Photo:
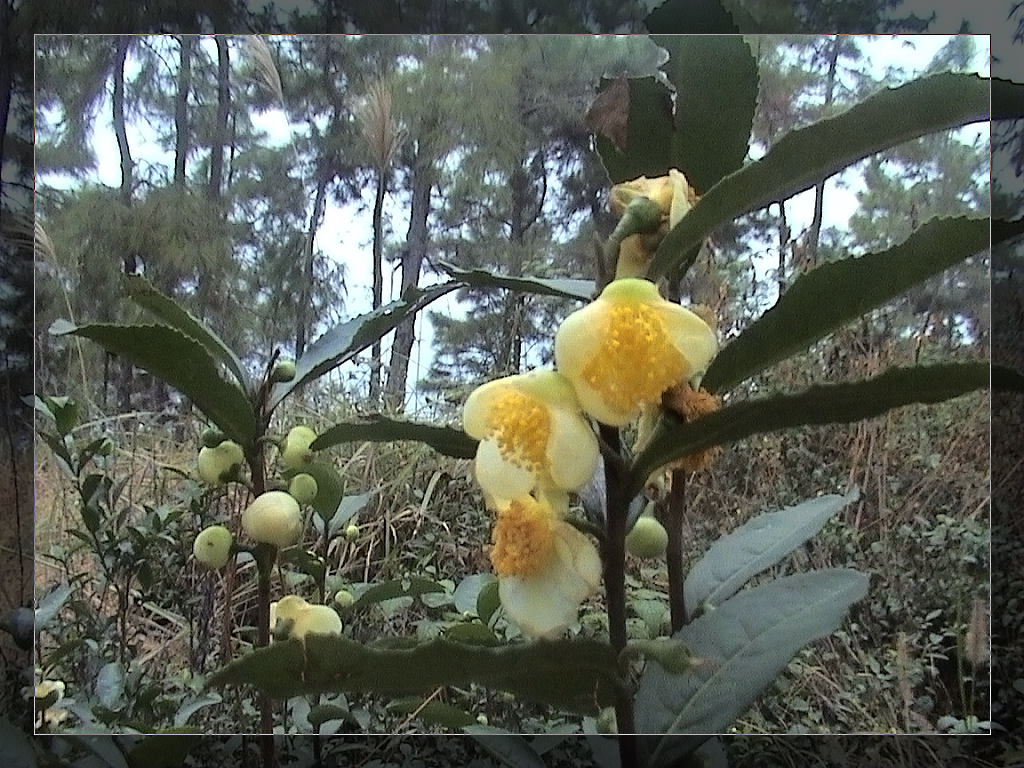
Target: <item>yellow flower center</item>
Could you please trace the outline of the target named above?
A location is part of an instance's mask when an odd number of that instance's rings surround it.
[[[609,309],[610,318],[606,335],[599,350],[583,369],[583,379],[597,391],[611,408],[624,413],[632,413],[646,403],[658,402],[663,392],[675,383],[685,378],[688,371],[687,361],[669,340],[661,319],[653,309],[643,304],[619,304]]]
[[[507,460],[535,473],[539,473],[547,463],[546,449],[550,432],[550,417],[547,407],[534,398],[517,390],[510,389],[497,397],[491,408],[489,421],[490,431],[488,437],[493,436],[503,457]]]
[[[520,500],[513,500],[507,508],[500,511],[493,532],[493,546],[490,557],[496,572],[501,576],[529,577],[541,570],[549,554],[553,538],[553,521],[550,513],[532,498]]]

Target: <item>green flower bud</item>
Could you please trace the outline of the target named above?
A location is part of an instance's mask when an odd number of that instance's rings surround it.
[[[289,484],[288,491],[300,504],[307,504],[312,503],[318,493],[318,488],[316,480],[310,474],[302,473],[294,476]]]
[[[294,380],[296,373],[296,367],[294,362],[290,360],[281,360],[275,366],[271,373],[271,382],[288,382]]]
[[[345,529],[345,536],[347,540],[351,542],[358,538],[360,534],[360,530],[359,526],[351,522]]]
[[[307,426],[297,426],[290,430],[280,447],[280,457],[283,464],[289,469],[301,471],[312,458],[312,453],[308,448],[317,437],[316,433]]]
[[[342,589],[336,592],[334,596],[334,602],[341,608],[347,608],[354,604],[355,600],[354,596],[348,590]]]
[[[197,561],[213,571],[224,566],[230,558],[233,541],[232,533],[226,527],[219,525],[214,525],[206,528],[197,535],[193,544],[193,553]]]
[[[638,518],[632,529],[626,537],[625,544],[629,552],[638,557],[647,559],[660,557],[664,555],[668,541],[668,533],[659,521],[652,517],[643,516]]]
[[[233,441],[225,440],[213,448],[205,447],[200,450],[198,461],[198,471],[201,478],[206,485],[216,485],[235,476],[245,457],[242,447]]]
[[[243,529],[249,537],[258,542],[271,544],[279,548],[291,546],[297,542],[301,534],[303,521],[298,502],[288,493],[280,491],[269,491],[256,498],[243,512],[241,521]]]

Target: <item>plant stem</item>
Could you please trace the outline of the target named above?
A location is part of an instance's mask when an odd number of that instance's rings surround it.
[[[685,508],[686,473],[678,468],[671,473],[671,488],[667,505],[662,522],[668,534],[666,557],[669,586],[668,591],[672,633],[679,631],[686,623],[686,610],[683,586],[684,585],[682,531]]]
[[[625,542],[627,509],[628,505],[623,492],[625,485],[621,468],[611,461],[605,461],[607,532],[602,547],[610,644],[617,652],[621,652],[627,645],[625,589]],[[628,691],[620,690],[616,695],[615,707],[617,728],[620,734],[633,734],[635,729],[632,697]],[[619,736],[618,743],[622,768],[639,768],[636,737],[631,735]],[[600,430],[603,441],[618,454],[621,450],[620,436],[617,429],[601,424]]]

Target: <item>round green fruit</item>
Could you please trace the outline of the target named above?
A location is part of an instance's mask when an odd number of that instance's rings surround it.
[[[202,530],[196,537],[193,544],[193,553],[197,561],[212,570],[222,568],[230,559],[233,542],[233,537],[231,533],[226,527],[219,525],[212,525]]]
[[[240,445],[232,441],[225,440],[215,447],[205,447],[200,450],[198,460],[198,471],[201,479],[208,485],[217,485],[236,474],[238,469],[244,461],[244,452]]]
[[[258,542],[271,544],[279,548],[287,547],[296,543],[301,535],[303,522],[299,504],[291,494],[281,491],[269,491],[256,498],[244,511],[241,520],[243,529],[249,537]]]
[[[298,426],[291,429],[281,445],[280,450],[280,456],[282,463],[288,468],[300,472],[312,459],[312,453],[308,448],[317,437],[316,432],[307,426]]]
[[[647,559],[660,557],[664,555],[668,541],[668,533],[656,518],[643,516],[638,518],[625,540],[626,546],[629,552],[638,557]]]
[[[288,491],[300,504],[311,504],[316,497],[318,490],[316,479],[307,473],[301,473],[294,476],[289,484]]]

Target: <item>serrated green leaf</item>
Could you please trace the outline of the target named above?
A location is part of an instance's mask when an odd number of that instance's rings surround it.
[[[250,685],[280,700],[304,693],[335,692],[372,692],[390,695],[428,693],[439,685],[466,685],[473,683],[492,689],[503,690],[528,700],[550,704],[569,711],[588,712],[613,703],[616,687],[622,683],[616,672],[616,653],[610,645],[595,641],[546,641],[495,648],[467,645],[440,639],[402,648],[361,645],[343,637],[308,636],[305,647],[298,641],[280,642],[250,652],[213,674],[206,686]]]
[[[812,386],[801,393],[753,399],[728,405],[693,422],[684,423],[676,417],[667,414],[661,418],[644,450],[635,458],[631,468],[629,492],[638,493],[652,472],[682,456],[716,445],[723,445],[756,434],[810,425],[853,422],[880,415],[891,409],[915,403],[936,403],[989,387],[991,369],[987,363],[951,363],[907,368],[894,367],[874,378],[856,382]],[[1019,388],[1024,382],[1024,377],[1005,369],[998,372],[993,368],[993,382]]]
[[[764,157],[727,176],[706,192],[676,227],[671,230],[658,248],[646,275],[652,279],[664,276],[719,226],[743,214],[789,198],[867,156],[923,135],[989,119],[989,80],[978,76],[946,72],[929,76],[895,88],[884,89],[840,114],[787,134],[774,144]]]
[[[122,275],[125,291],[133,301],[166,323],[202,344],[214,357],[226,365],[246,392],[251,390],[250,378],[240,360],[231,348],[211,329],[172,299],[159,291],[142,275]]]
[[[291,391],[345,363],[396,327],[404,320],[439,298],[462,286],[457,280],[423,289],[411,286],[399,299],[370,312],[351,319],[329,330],[313,342],[296,362],[296,374],[294,380],[275,384],[269,399],[269,409],[273,410]]]
[[[457,707],[435,700],[425,701],[420,697],[405,697],[388,703],[388,709],[410,715],[414,715],[425,722],[443,726],[452,730],[459,729],[476,721],[474,716]]]
[[[424,443],[440,453],[457,458],[472,458],[476,454],[477,442],[461,430],[453,427],[440,427],[432,425],[391,419],[380,415],[369,417],[366,421],[355,423],[342,423],[334,425],[323,432],[311,446],[311,450],[318,451],[343,443],[364,441],[375,442],[387,442],[407,440]]]
[[[625,147],[620,150],[611,139],[601,134],[595,135],[595,144],[610,180],[614,184],[644,176],[653,177],[664,176],[672,165],[672,141],[674,122],[670,89],[651,76],[642,78],[631,78],[627,80],[629,98]],[[613,85],[613,80],[602,78],[599,94]]]
[[[636,699],[637,729],[646,733],[721,733],[743,713],[803,646],[836,630],[851,605],[867,593],[868,577],[851,569],[831,569],[788,576],[741,592],[711,612],[704,615],[672,635],[705,662],[682,675],[669,674],[658,665],[648,665],[641,676]],[[655,749],[653,758],[668,745],[665,739]]]
[[[444,637],[449,640],[461,643],[473,645],[497,646],[501,645],[501,641],[490,628],[483,624],[476,622],[466,622],[450,626],[444,633]]]
[[[438,582],[420,577],[412,577],[405,579],[397,579],[384,582],[374,585],[360,595],[353,603],[352,609],[357,609],[376,603],[401,597],[415,596],[427,593],[446,592],[445,587]]]
[[[651,34],[702,34],[736,35],[739,31],[733,17],[719,0],[669,0],[656,6],[644,20],[644,25]]]
[[[924,224],[902,243],[884,251],[825,264],[799,277],[769,310],[722,350],[712,362],[701,385],[713,392],[729,388],[775,363],[804,350],[817,340],[870,310],[902,294],[911,287],[986,248],[989,241],[989,220],[958,217],[932,220]]]
[[[693,616],[705,601],[717,606],[733,595],[753,576],[770,567],[815,535],[835,514],[859,498],[859,489],[855,488],[844,496],[829,494],[772,512],[758,515],[728,534],[715,541],[686,577],[684,584],[684,601],[688,615]]]
[[[519,292],[553,296],[584,301],[591,301],[596,294],[596,283],[592,280],[565,278],[551,278],[517,277],[490,272],[482,269],[463,269],[445,262],[439,262],[439,266],[450,276],[468,286],[503,288]]]
[[[137,768],[175,768],[182,765],[189,753],[199,745],[204,737],[200,734],[176,734],[162,733],[157,735],[150,735],[143,738],[133,746],[128,754],[128,763]],[[218,695],[217,701],[221,701]]]
[[[663,68],[676,89],[675,114],[670,166],[680,169],[698,194],[702,194],[726,176],[741,167],[748,151],[751,129],[758,92],[758,73],[756,61],[743,37],[736,35],[687,35],[683,36],[652,36],[652,42],[668,51],[669,59]]]
[[[94,324],[75,326],[65,322],[52,324],[50,331],[58,335],[71,334],[91,339],[110,351],[125,358],[173,386],[183,393],[231,439],[248,449],[253,445],[257,431],[256,418],[245,393],[237,386],[221,379],[215,359],[198,341],[169,326]]]
[[[476,601],[476,614],[485,625],[490,623],[491,618],[500,605],[499,586],[497,578],[494,578],[484,583],[480,589]]]

